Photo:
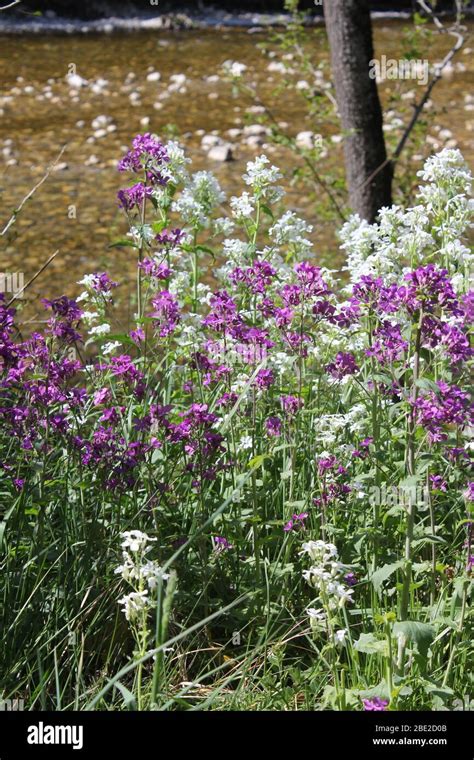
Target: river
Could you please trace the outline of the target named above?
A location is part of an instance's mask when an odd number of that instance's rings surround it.
[[[129,248],[119,249],[107,247],[127,230],[116,204],[116,193],[124,178],[116,172],[116,162],[136,132],[151,131],[164,135],[171,124],[193,160],[193,169],[214,169],[226,191],[239,194],[246,162],[263,151],[290,177],[296,159],[285,147],[254,148],[233,137],[235,160],[224,163],[211,162],[201,146],[202,134],[215,131],[227,139],[226,130],[242,128],[246,121],[246,111],[252,102],[233,96],[229,84],[219,77],[220,65],[227,59],[242,61],[248,68],[247,75],[292,135],[311,128],[300,91],[292,89],[275,96],[280,74],[268,68],[273,59],[263,56],[258,44],[270,37],[272,31],[223,30],[197,30],[79,35],[1,36],[0,41],[2,76],[0,94],[0,221],[3,227],[15,207],[42,176],[63,145],[67,145],[58,167],[25,206],[10,234],[0,240],[0,272],[21,272],[27,281],[57,248],[60,253],[29,289],[22,305],[25,321],[45,318],[37,298],[79,293],[76,283],[85,273],[106,269],[125,284],[120,298],[126,304],[128,291],[134,292],[134,265]],[[474,153],[474,60],[469,46],[434,90],[428,140],[415,162],[445,144],[458,145],[470,162]],[[321,219],[315,209],[315,197],[296,185],[289,188],[288,206],[306,216],[314,226],[315,260],[336,267],[341,263],[333,221]],[[389,21],[375,24],[376,54],[400,59],[403,22]],[[386,80],[380,87],[388,130],[399,129],[397,108],[391,100],[394,83]],[[334,130],[326,135],[333,163],[342,162],[340,137]],[[439,36],[426,53],[431,63],[441,58],[450,41]],[[404,104],[423,90],[417,82],[405,82]],[[327,43],[317,36],[317,62],[328,62]],[[76,87],[68,75],[71,71],[87,83]]]

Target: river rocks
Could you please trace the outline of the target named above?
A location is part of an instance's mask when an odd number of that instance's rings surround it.
[[[70,73],[66,75],[66,80],[69,86],[75,90],[77,90],[88,85],[88,81],[76,73]]]
[[[168,86],[168,92],[178,92],[183,95],[186,91],[186,88],[184,86],[186,82],[186,75],[182,74],[172,74],[170,77],[170,83]]]
[[[252,114],[261,114],[265,113],[265,107],[260,105],[252,105],[247,109],[247,113]]]
[[[202,138],[201,142],[201,146],[204,150],[208,150],[212,148],[217,146],[222,143],[222,139],[216,135],[210,134],[205,134]]]
[[[272,61],[268,64],[267,69],[267,71],[271,72],[284,73],[288,70],[284,63],[280,62]]]
[[[260,147],[265,144],[265,138],[260,135],[251,135],[243,139],[243,144],[252,149],[256,150]]]
[[[105,127],[112,122],[112,117],[105,115],[101,114],[93,119],[91,123],[91,126],[94,130]]]
[[[237,128],[232,128],[228,130],[227,129],[226,134],[230,139],[234,140],[238,138],[242,135],[242,130],[241,130]]]
[[[157,82],[161,79],[161,75],[158,71],[153,71],[148,74],[146,78],[148,82]]]
[[[262,137],[266,136],[271,132],[268,128],[260,124],[255,124],[251,125],[248,125],[243,128],[243,133],[245,137],[254,136],[258,136]]]
[[[212,161],[221,162],[225,162],[233,160],[233,155],[232,146],[228,143],[224,143],[222,144],[216,145],[209,150],[208,154],[208,158]]]

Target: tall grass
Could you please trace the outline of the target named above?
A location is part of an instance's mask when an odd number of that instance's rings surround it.
[[[279,172],[262,156],[247,166],[245,192],[227,202],[213,175],[203,171],[189,177],[186,157],[176,142],[163,145],[152,135],[140,135],[118,167],[135,175],[133,183],[118,194],[131,230],[117,245],[118,255],[137,256],[136,323],[128,334],[114,333],[114,304],[120,305],[120,286],[102,272],[86,276],[77,302],[65,296],[44,304],[51,314],[47,330],[22,341],[15,339],[14,312],[4,299],[0,303],[1,500],[2,696],[24,698],[31,709],[340,709],[437,709],[465,704],[469,690],[472,486],[468,481],[472,408],[467,389],[472,358],[468,332],[472,319],[471,256],[462,239],[468,224],[470,175],[458,151],[446,150],[426,163],[415,208],[384,209],[376,226],[352,217],[341,232],[349,279],[315,266],[306,223],[283,206]]]

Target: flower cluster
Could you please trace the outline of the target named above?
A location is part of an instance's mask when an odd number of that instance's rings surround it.
[[[165,573],[156,561],[148,559],[147,555],[152,549],[151,543],[157,540],[138,530],[133,530],[122,533],[122,564],[115,569],[115,573],[119,575],[135,589],[119,599],[119,603],[122,607],[127,621],[134,623],[151,609],[154,603],[152,595],[160,581],[164,581],[169,578],[169,574]]]

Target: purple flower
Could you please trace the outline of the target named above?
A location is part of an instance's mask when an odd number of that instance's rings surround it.
[[[78,341],[82,338],[75,328],[83,313],[74,300],[70,299],[65,296],[62,296],[54,300],[42,299],[43,304],[53,312],[53,316],[48,323],[50,334],[67,344],[71,344]]]
[[[91,285],[92,289],[101,294],[109,293],[113,289],[118,286],[118,283],[111,280],[109,276],[106,272],[101,273],[96,273],[92,275],[92,280]]]
[[[371,699],[364,699],[362,700],[364,707],[364,711],[386,711],[389,703],[388,700],[382,699],[378,697],[375,697]]]
[[[344,576],[344,580],[346,584],[350,587],[356,585],[358,581],[357,577],[354,572],[349,572]]]
[[[237,326],[241,324],[241,319],[237,312],[237,305],[232,299],[226,291],[217,291],[211,298],[210,306],[212,311],[203,319],[203,325],[207,326],[216,331],[226,333]]]
[[[181,230],[177,228],[170,231],[166,229],[162,230],[162,232],[156,235],[155,240],[157,243],[166,246],[174,247],[179,246],[182,240],[185,236],[185,233]]]
[[[152,304],[155,310],[149,315],[156,321],[159,334],[162,337],[167,337],[174,331],[180,319],[180,314],[178,302],[169,291],[163,290],[152,297]]]
[[[470,404],[469,395],[454,385],[449,385],[443,381],[438,381],[437,385],[439,389],[438,393],[431,391],[411,402],[415,409],[417,423],[428,431],[428,435],[431,442],[446,440],[446,434],[443,430],[443,426],[452,424],[462,426],[470,424],[472,417],[472,408]]]
[[[474,289],[467,292],[462,299],[462,304],[464,316],[464,320],[466,324],[474,324]]]
[[[430,475],[430,479],[432,486],[434,490],[446,492],[447,490],[447,484],[445,480],[444,480],[442,476],[433,474],[434,475]]]
[[[163,185],[167,183],[166,166],[169,160],[168,154],[164,145],[149,133],[136,135],[132,142],[133,148],[119,161],[118,168],[119,172],[130,171],[137,174],[142,174],[146,172],[147,180],[155,184]]]
[[[465,332],[458,326],[444,322],[431,315],[429,315],[424,318],[422,326],[422,338],[424,346],[431,348],[435,348],[439,346],[443,349],[451,361],[455,363],[468,360],[474,353],[470,346],[469,339]]]
[[[137,327],[137,329],[130,331],[129,335],[132,340],[137,344],[138,344],[144,341],[145,337],[145,333],[143,329],[141,327]]]
[[[158,262],[153,259],[147,258],[137,264],[147,276],[160,280],[166,280],[170,278],[172,272],[165,262]]]
[[[234,283],[243,283],[253,294],[261,294],[265,293],[266,288],[270,285],[276,272],[269,262],[263,260],[254,262],[252,266],[245,269],[238,267],[233,270],[229,275],[229,279]]]
[[[281,435],[282,427],[282,423],[280,418],[276,417],[268,417],[265,423],[267,435],[273,437],[277,437]]]
[[[305,528],[305,521],[308,517],[308,513],[304,512],[299,514],[293,514],[292,518],[285,524],[283,528],[284,532],[290,532],[294,530],[300,530]]]
[[[433,264],[429,264],[406,274],[404,279],[408,282],[408,286],[403,286],[398,289],[398,298],[412,314],[422,309],[426,312],[431,312],[437,307],[446,308],[454,314],[462,314],[457,297],[448,276],[447,270],[438,268]]]
[[[146,186],[142,181],[128,188],[121,189],[117,194],[119,204],[124,210],[129,211],[136,207],[137,209],[141,209],[145,199],[151,197],[153,190],[152,186]]]
[[[268,389],[274,382],[274,375],[272,370],[265,369],[261,369],[257,374],[255,381],[257,385],[260,389]]]
[[[391,323],[388,321],[384,321],[382,326],[375,330],[373,336],[375,339],[371,347],[366,350],[366,355],[375,357],[381,364],[389,364],[401,358],[408,347],[408,342],[402,338],[400,325]]]
[[[286,396],[281,396],[280,399],[283,409],[286,414],[291,417],[296,415],[299,410],[303,405],[303,401],[300,399],[290,395]]]
[[[212,538],[214,546],[214,550],[218,553],[232,549],[233,545],[224,537],[220,536],[213,536]]]
[[[350,353],[340,352],[336,356],[336,360],[326,366],[326,371],[333,377],[339,380],[346,376],[356,373],[359,369],[358,365],[356,364],[354,356]]]

